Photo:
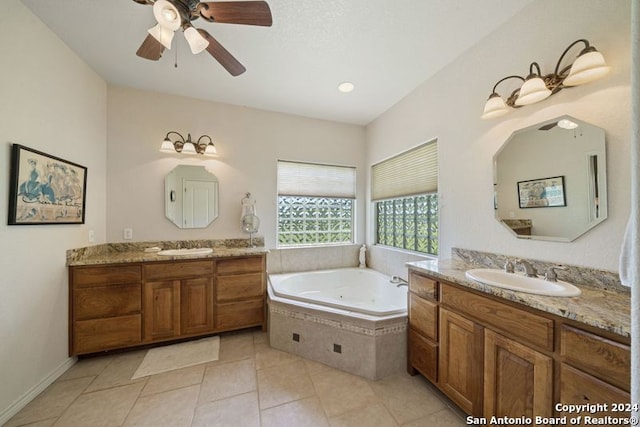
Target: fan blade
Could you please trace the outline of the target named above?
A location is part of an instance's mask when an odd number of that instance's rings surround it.
[[[198,31],[202,36],[206,38],[209,43],[208,47],[206,49],[232,76],[238,76],[246,71],[245,67],[238,61],[216,40],[206,31],[202,29],[198,29]]]
[[[153,3],[151,1],[147,0],[133,0],[133,1],[138,3],[141,4],[148,5],[152,5]]]
[[[143,58],[156,61],[160,59],[165,48],[161,43],[157,41],[154,37],[149,34],[145,39],[135,54]]]
[[[233,1],[231,2],[201,2],[199,8],[201,16],[206,19],[213,22],[263,26],[272,26],[272,18],[270,9],[268,5],[265,1]]]
[[[541,127],[538,129],[541,130],[546,131],[551,129],[555,127],[555,125],[556,127],[558,122],[555,122],[548,124]]]

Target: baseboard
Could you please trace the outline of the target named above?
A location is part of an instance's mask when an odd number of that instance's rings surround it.
[[[77,358],[73,357],[66,360],[57,367],[39,382],[9,406],[0,412],[0,426],[5,424],[10,419],[41,393],[58,378],[72,366],[76,363]]]

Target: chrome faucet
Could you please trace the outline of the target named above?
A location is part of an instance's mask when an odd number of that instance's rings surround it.
[[[557,277],[556,270],[566,270],[567,268],[563,266],[559,265],[555,265],[557,266],[550,266],[545,274],[544,279],[551,282],[557,282]]]
[[[537,272],[535,268],[527,261],[522,259],[519,259],[515,261],[516,266],[521,264],[523,268],[526,276],[529,277],[537,277]]]
[[[408,282],[400,277],[398,276],[392,276],[390,283],[395,284],[396,284],[396,287],[407,286],[408,288]]]

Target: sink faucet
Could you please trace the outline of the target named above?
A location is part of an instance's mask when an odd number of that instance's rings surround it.
[[[522,259],[519,259],[515,261],[516,266],[521,264],[523,268],[526,276],[529,277],[537,277],[537,272],[535,268],[527,261]]]
[[[558,265],[554,266],[550,266],[547,271],[544,277],[545,280],[552,282],[557,282],[557,277],[556,270],[566,270],[566,267]]]

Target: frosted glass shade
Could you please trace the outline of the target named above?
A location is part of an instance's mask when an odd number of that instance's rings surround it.
[[[593,51],[580,55],[572,65],[568,76],[564,79],[563,84],[565,86],[575,86],[591,82],[600,78],[607,74],[610,70],[610,66],[607,66],[603,56],[600,52],[593,50]]]
[[[530,77],[523,83],[518,96],[514,104],[520,106],[536,103],[549,97],[553,93],[546,86],[542,78],[540,77]]]
[[[208,40],[207,40],[193,27],[188,27],[184,32],[184,36],[188,43],[193,54],[197,54],[201,52],[207,48],[209,44]]]
[[[153,6],[153,12],[156,19],[159,25],[172,31],[176,31],[181,25],[181,19],[180,14],[176,7],[173,4],[166,0],[157,0]]]
[[[217,151],[214,145],[212,144],[208,144],[203,154],[209,156],[213,156],[217,155]]]
[[[194,144],[190,142],[186,142],[183,146],[182,151],[180,151],[184,154],[197,154]]]
[[[483,113],[481,116],[482,119],[488,119],[498,117],[506,114],[509,112],[509,108],[501,97],[497,93],[493,93],[486,102]]]
[[[163,142],[160,149],[161,152],[171,153],[175,153],[176,151],[173,143],[167,138]]]
[[[171,49],[172,40],[174,36],[174,32],[171,30],[161,26],[162,25],[158,24],[156,26],[148,30],[149,35],[150,34],[167,49]]]

